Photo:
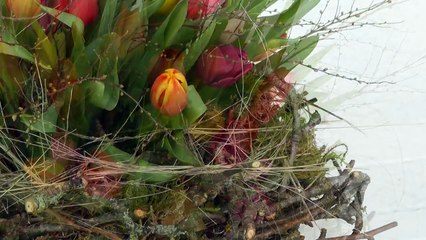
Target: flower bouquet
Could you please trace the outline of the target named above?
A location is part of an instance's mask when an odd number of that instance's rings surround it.
[[[1,106],[0,177],[0,236],[4,239],[300,239],[299,226],[318,219],[339,218],[355,226],[350,239],[368,238],[377,233],[363,233],[363,197],[370,178],[366,174],[352,170],[354,162],[346,162],[343,154],[334,147],[319,146],[315,139],[315,127],[322,122],[315,99],[309,99],[292,72],[309,56],[323,35],[329,31],[328,27],[314,29],[304,36],[292,37],[289,31],[321,0],[295,0],[283,11],[268,10],[278,1],[267,0],[7,0],[0,2],[0,101]],[[333,175],[328,173],[336,168],[338,173]],[[325,230],[319,238],[327,239]]]

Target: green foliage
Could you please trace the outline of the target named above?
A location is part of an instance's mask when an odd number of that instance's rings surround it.
[[[58,110],[55,105],[51,105],[46,111],[38,116],[36,115],[21,114],[20,116],[21,120],[30,130],[42,133],[52,133],[56,132],[56,126],[58,115]]]
[[[155,168],[155,164],[150,163],[139,156],[135,156],[121,150],[111,144],[106,144],[102,149],[104,153],[111,157],[114,161],[119,163],[123,165],[123,168],[127,166],[132,169],[128,174],[128,178],[131,180],[153,183],[163,183],[169,181],[175,177],[173,174],[165,173],[152,172],[144,170],[147,168]]]
[[[47,13],[58,20],[63,23],[67,26],[71,28],[71,27],[75,26],[76,29],[78,29],[78,32],[83,33],[84,31],[84,24],[81,19],[71,14],[51,8],[47,7],[48,6],[41,5],[41,8]]]
[[[3,54],[18,57],[25,60],[30,62],[34,62],[34,58],[30,52],[28,50],[21,46],[17,45],[10,45],[4,42],[0,42],[0,54]]]
[[[37,37],[36,48],[35,52],[37,63],[39,66],[47,70],[52,71],[56,69],[58,64],[58,58],[56,50],[56,47],[52,38],[48,37],[44,32],[40,25],[36,22],[32,25]]]
[[[184,23],[185,22],[188,4],[187,0],[184,0],[179,2],[170,14],[155,31],[155,32],[150,40],[150,44],[146,46],[143,56],[139,56],[132,65],[135,69],[130,69],[129,81],[127,90],[132,98],[138,99],[138,96],[143,93],[143,89],[146,85],[147,77],[155,64],[157,59],[163,50],[173,45],[176,36]]]
[[[190,46],[187,51],[187,56],[184,60],[184,67],[185,71],[189,71],[193,66],[195,64],[199,57],[208,45],[216,27],[216,23],[214,20],[207,28],[206,30],[202,32],[194,42]]]
[[[172,155],[178,159],[182,164],[186,165],[195,166],[199,166],[203,165],[201,160],[195,155],[197,153],[194,150],[189,148],[184,135],[183,132],[179,131],[171,137],[164,138],[164,143],[165,147],[169,152]]]
[[[280,14],[276,16],[270,17],[267,18],[269,23],[276,23],[276,26],[271,28],[267,33],[266,39],[275,38],[279,37],[294,25],[298,23],[302,18],[305,15],[315,7],[321,0],[295,0],[289,8]]]
[[[112,0],[106,0],[104,8],[102,12],[102,15],[100,19],[99,27],[98,28],[98,32],[97,36],[100,37],[111,32],[112,31],[113,23],[115,18],[115,14],[118,8],[119,2],[120,1]]]
[[[111,111],[117,106],[120,96],[120,89],[118,75],[118,71],[117,67],[118,63],[117,56],[116,59],[105,59],[102,63],[99,69],[99,73],[107,74],[104,81],[90,81],[86,83],[87,91],[88,96],[90,101],[94,106],[107,110]]]
[[[279,67],[283,67],[287,69],[287,70],[291,70],[295,67],[299,65],[304,59],[310,55],[315,48],[318,43],[319,39],[319,38],[320,37],[318,35],[307,37],[306,38],[290,40],[288,44],[289,44],[288,48],[286,49],[286,53],[282,60],[283,64]]]

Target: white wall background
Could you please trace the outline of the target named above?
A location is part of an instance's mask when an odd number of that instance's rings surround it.
[[[328,116],[317,132],[319,141],[329,145],[340,142],[346,143],[349,147],[348,159],[355,159],[357,168],[369,174],[372,181],[367,191],[365,204],[368,212],[366,230],[372,229],[394,221],[400,222],[398,227],[377,236],[376,240],[414,240],[426,239],[426,234],[422,231],[426,223],[426,66],[426,0],[394,0],[392,5],[375,13],[359,21],[398,22],[382,27],[366,27],[356,30],[333,35],[330,39],[323,41],[317,53],[327,48],[328,53],[313,65],[320,67],[326,67],[333,71],[368,81],[390,81],[396,84],[374,85],[361,85],[347,80],[332,78],[322,85],[321,73],[310,73],[307,77],[303,68],[296,72],[296,79],[315,96],[320,98],[321,104],[358,127],[362,132],[352,128],[343,122]],[[351,232],[351,227],[339,222],[320,222],[314,230],[305,226],[302,231],[312,232],[307,235],[307,239],[315,239],[319,233],[318,227],[325,226],[333,228],[328,237]],[[332,17],[337,9],[341,11],[349,10],[353,3],[359,6],[368,6],[373,0],[331,0],[324,16]],[[319,11],[325,7],[326,0],[322,0],[321,4],[306,18],[314,20],[318,19]],[[278,6],[287,6],[291,0],[284,0]],[[298,35],[303,29],[292,31],[291,35]]]

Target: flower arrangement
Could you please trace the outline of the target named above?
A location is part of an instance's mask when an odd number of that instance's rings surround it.
[[[305,37],[290,38],[288,32],[301,18],[318,4],[320,0],[294,0],[287,10],[268,16],[260,15],[277,1],[223,0],[9,0],[0,4],[3,16],[0,20],[0,88],[1,114],[0,203],[15,202],[0,214],[0,222],[5,226],[13,226],[13,231],[0,226],[0,234],[6,239],[53,238],[68,234],[68,239],[89,239],[99,236],[109,239],[293,239],[300,236],[298,227],[313,220],[335,217],[354,225],[354,236],[361,234],[363,198],[369,179],[364,173],[352,170],[353,162],[345,164],[344,157],[332,148],[316,145],[314,130],[322,120],[318,112],[311,110],[315,99],[306,99],[306,94],[298,88],[292,72],[315,48],[321,35],[313,32]],[[340,173],[336,176],[328,176],[326,163],[333,163]]]

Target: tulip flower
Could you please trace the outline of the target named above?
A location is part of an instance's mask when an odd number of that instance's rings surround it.
[[[215,87],[224,88],[232,85],[253,68],[253,64],[248,61],[248,56],[243,50],[230,45],[226,45],[218,47],[207,49],[201,56],[197,62],[197,71],[199,75],[206,84]]]
[[[94,21],[97,18],[98,14],[98,1],[96,0],[73,0],[69,8],[68,12],[78,17],[83,21],[85,25],[87,25]]]
[[[40,0],[7,0],[6,3],[8,8],[13,15],[18,18],[28,18],[37,16],[41,11],[40,4]]]
[[[55,3],[50,3],[51,7],[53,7],[58,10],[67,12],[78,17],[83,21],[85,25],[87,25],[93,22],[97,18],[98,14],[98,0],[57,0],[53,2]]]
[[[187,17],[190,19],[195,20],[201,18],[206,17],[216,12],[221,6],[224,2],[224,0],[189,0],[188,2],[188,6]]]
[[[152,105],[164,115],[173,116],[177,115],[183,111],[187,104],[187,92],[188,86],[185,77],[181,72],[176,69],[166,69],[164,73],[158,76],[154,82],[153,87],[152,85],[150,96]]]

